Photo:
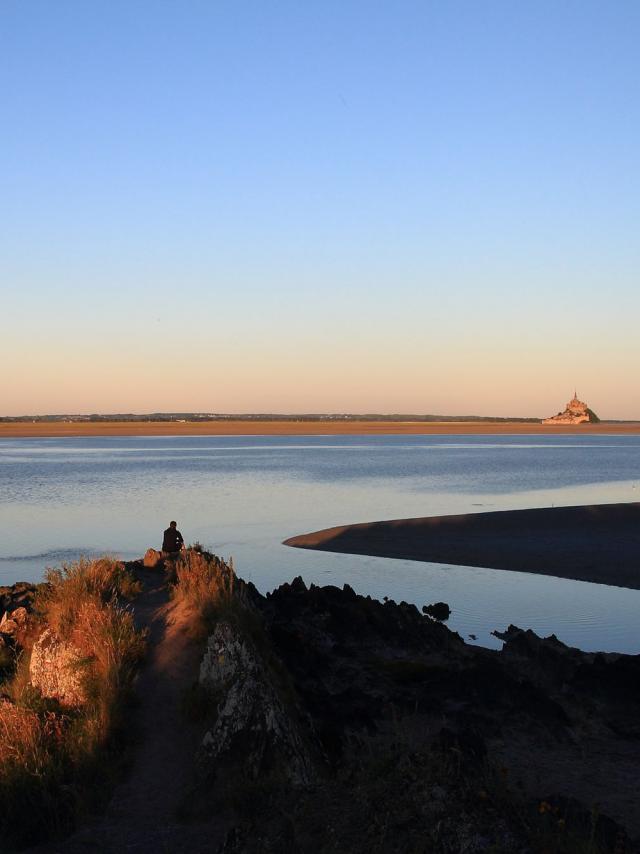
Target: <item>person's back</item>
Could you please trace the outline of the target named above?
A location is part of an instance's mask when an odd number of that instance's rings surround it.
[[[162,551],[168,554],[174,554],[180,551],[184,543],[183,537],[177,529],[177,523],[171,520],[169,528],[164,531]]]

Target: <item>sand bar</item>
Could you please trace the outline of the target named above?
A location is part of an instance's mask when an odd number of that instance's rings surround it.
[[[501,423],[479,422],[356,421],[276,421],[226,420],[225,421],[193,422],[15,422],[0,423],[0,438],[34,438],[98,436],[279,435],[551,435],[640,435],[640,422],[585,424],[573,426],[548,426],[536,423],[506,422]]]
[[[640,503],[615,504],[509,511],[392,520],[342,526],[293,537],[285,541],[285,545],[308,549],[519,571],[640,589]]]

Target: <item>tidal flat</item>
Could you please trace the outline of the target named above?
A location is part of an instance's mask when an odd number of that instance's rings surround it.
[[[640,589],[640,503],[549,508],[393,520],[340,526],[287,539],[284,544],[293,547],[335,552],[502,569],[636,589]]]
[[[33,438],[101,436],[298,436],[347,435],[351,436],[382,435],[530,435],[566,437],[574,436],[621,435],[640,435],[640,422],[606,422],[564,426],[545,425],[533,422],[402,421],[362,421],[334,419],[320,420],[232,420],[169,422],[156,421],[66,422],[0,422],[0,438]]]

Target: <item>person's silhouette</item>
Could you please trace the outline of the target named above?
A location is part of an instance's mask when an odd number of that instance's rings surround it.
[[[177,556],[185,543],[181,534],[177,529],[177,523],[171,520],[169,528],[164,531],[162,551],[166,556]]]

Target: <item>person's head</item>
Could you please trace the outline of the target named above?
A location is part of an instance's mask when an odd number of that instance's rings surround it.
[[[170,528],[176,529],[177,525],[176,521],[171,521],[170,524]]]

